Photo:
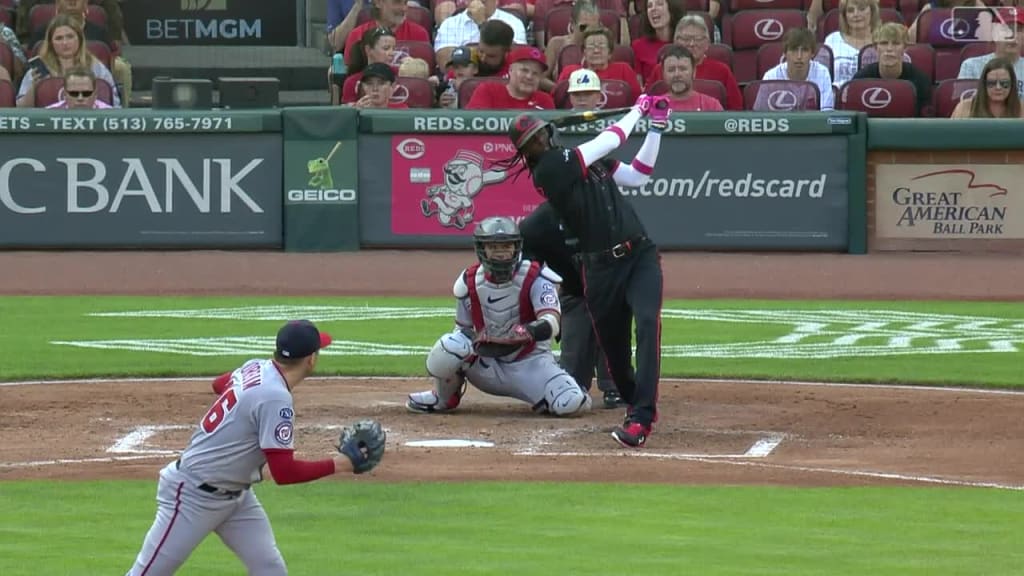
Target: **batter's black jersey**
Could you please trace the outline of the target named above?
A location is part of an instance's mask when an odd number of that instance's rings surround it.
[[[541,261],[562,277],[561,289],[565,293],[579,297],[583,296],[582,280],[572,258],[575,251],[576,239],[567,237],[562,227],[561,220],[549,202],[544,202],[519,223],[520,232],[523,239],[523,257],[532,260]]]
[[[562,219],[569,230],[579,238],[580,250],[584,252],[597,252],[606,250],[633,237],[646,234],[644,227],[632,206],[622,195],[612,175],[618,164],[618,160],[607,158],[596,161],[589,167],[585,166],[578,150],[558,147],[550,149],[542,154],[532,172],[534,184],[542,195],[546,197]]]

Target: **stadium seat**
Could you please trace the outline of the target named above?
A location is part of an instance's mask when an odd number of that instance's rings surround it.
[[[547,38],[543,36],[548,12],[558,7],[571,7],[573,3],[572,0],[536,0],[534,8],[534,13],[532,17],[532,24],[538,40],[537,45],[542,48],[546,45]]]
[[[995,49],[994,43],[988,42],[973,42],[965,45],[960,51],[959,62],[961,63],[969,58],[981,56],[993,53]]]
[[[761,79],[768,70],[783,62],[784,52],[782,42],[768,42],[760,46],[757,51],[756,60],[757,79]],[[834,75],[833,70],[833,55],[831,49],[825,45],[821,45],[817,54],[814,60],[820,63],[828,69],[830,74]]]
[[[757,79],[757,53],[760,46],[767,42],[778,42],[788,29],[806,27],[806,17],[804,12],[799,10],[747,10],[733,14],[726,14],[723,21],[723,41],[733,47],[733,71],[737,81],[743,83]]]
[[[816,34],[819,42],[822,42],[831,33],[840,30],[840,18],[841,14],[838,8],[825,13],[819,20]],[[882,23],[892,22],[905,23],[902,16],[896,9],[880,9],[879,14]]]
[[[8,81],[4,80],[0,82],[0,108],[13,108],[16,104],[16,90],[12,84]]]
[[[556,83],[551,92],[553,100],[557,109],[570,109],[572,108],[570,100],[568,96],[568,80],[564,80]]]
[[[760,80],[751,82],[745,85],[743,91],[744,109],[755,111],[789,111],[820,110],[820,96],[818,86],[811,82],[806,82],[782,80]]]
[[[112,71],[114,58],[109,47],[105,42],[92,40],[87,42],[87,49],[108,68],[107,69]]]
[[[940,82],[934,90],[932,96],[934,113],[936,117],[949,118],[953,111],[961,99],[972,97],[976,94],[978,82],[976,79],[951,79]]]
[[[840,110],[862,111],[871,117],[902,118],[917,117],[916,102],[916,90],[913,83],[909,81],[896,79],[852,79],[840,88],[836,108]]]
[[[551,38],[568,34],[572,20],[572,6],[558,6],[547,12],[544,25],[545,38]],[[599,16],[601,24],[612,32],[613,37],[617,43],[620,37],[620,18],[617,12],[606,10],[601,10]]]
[[[639,95],[634,95],[631,86],[625,81],[613,79],[601,80],[601,89],[604,96],[604,103],[599,107],[604,109],[628,107],[633,105]]]
[[[719,43],[717,44],[711,44],[708,49],[706,55],[707,58],[711,58],[727,64],[731,70],[733,63],[733,51],[731,46]]]
[[[932,83],[936,82],[936,52],[934,48],[927,44],[913,44],[906,47],[906,53],[910,58],[912,64],[926,75]]]
[[[507,84],[507,79],[496,77],[474,77],[465,79],[460,86],[458,92],[459,104],[459,108],[465,108],[469,103],[473,93],[478,86],[485,82],[499,82],[503,84]]]
[[[694,80],[693,89],[703,94],[716,98],[721,103],[723,110],[727,109],[727,91],[724,85],[720,81],[697,78]]]
[[[396,42],[395,51],[402,53],[409,57],[418,58],[422,59],[426,61],[431,72],[436,69],[435,54],[433,46],[430,42],[402,40]]]
[[[899,10],[908,26],[909,27],[915,20],[920,12],[921,7],[928,3],[928,0],[899,0]]]
[[[391,102],[396,103],[404,103],[410,108],[430,108],[434,107],[434,100],[435,90],[432,84],[426,79],[415,77],[405,77],[399,76],[396,80],[396,85],[391,97]]]
[[[44,108],[61,100],[63,95],[64,79],[61,77],[49,77],[40,81],[36,86],[35,92],[34,107],[39,108]],[[97,93],[97,99],[113,105],[113,88],[106,80],[97,79],[95,84]]]

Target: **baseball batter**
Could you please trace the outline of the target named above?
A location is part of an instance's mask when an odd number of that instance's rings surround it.
[[[592,399],[558,363],[551,351],[551,340],[558,334],[561,314],[557,288],[561,278],[545,266],[522,258],[522,239],[516,223],[509,217],[491,217],[482,221],[473,233],[478,263],[467,268],[458,276],[453,289],[457,301],[455,329],[438,340],[427,356],[426,367],[434,382],[433,389],[408,395],[407,407],[411,412],[427,413],[451,411],[458,406],[465,391],[466,381],[487,394],[516,398],[529,404],[535,412],[563,416],[575,415],[590,410]]]
[[[340,472],[365,472],[376,466],[383,454],[385,438],[378,422],[362,421],[353,428],[346,428],[337,447],[342,456],[316,461],[294,460],[293,434],[295,421],[291,391],[314,371],[321,348],[330,344],[331,338],[307,321],[293,321],[282,327],[277,334],[277,348],[273,359],[252,359],[214,383],[220,395],[199,422],[180,459],[162,468],[158,485],[156,518],[127,576],[160,576],[173,574],[212,531],[240,558],[250,575],[275,576],[287,574],[287,567],[277,546],[268,517],[250,486],[262,480],[262,467],[267,464],[277,484],[291,484],[311,481]]]

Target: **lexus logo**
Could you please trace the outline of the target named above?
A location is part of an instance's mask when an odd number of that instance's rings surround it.
[[[400,84],[396,84],[392,93],[390,100],[392,103],[399,104],[405,103],[409,98],[409,92],[408,88],[404,85]]]
[[[888,89],[881,87],[874,87],[866,89],[862,94],[861,97],[862,104],[867,108],[874,109],[881,109],[887,107],[892,101],[892,94]]]
[[[608,92],[607,94],[606,89],[603,85],[600,93],[601,97],[599,102],[597,105],[597,109],[604,109],[607,103],[608,99]]]
[[[766,41],[774,41],[782,37],[784,30],[783,24],[778,19],[762,19],[755,23],[754,29],[754,33],[757,38]]]
[[[949,40],[971,39],[970,28],[970,24],[964,20],[959,18],[949,18],[942,21],[939,28],[939,32],[942,38]]]
[[[787,111],[794,110],[797,106],[798,100],[796,94],[788,90],[777,90],[770,93],[767,100],[769,109],[775,111]]]

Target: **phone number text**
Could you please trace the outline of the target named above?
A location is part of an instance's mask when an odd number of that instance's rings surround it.
[[[165,117],[143,116],[70,116],[35,118],[19,116],[0,117],[0,131],[120,132],[212,132],[233,130],[232,117]]]

